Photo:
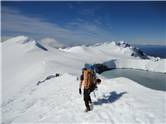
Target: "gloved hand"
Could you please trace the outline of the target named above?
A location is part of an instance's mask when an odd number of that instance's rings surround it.
[[[82,93],[81,88],[79,88],[79,93],[81,96]]]

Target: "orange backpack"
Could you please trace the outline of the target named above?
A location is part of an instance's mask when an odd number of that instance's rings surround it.
[[[85,89],[89,89],[91,86],[92,84],[93,86],[93,73],[92,75],[93,72],[91,70],[87,69],[88,70],[84,70],[84,75],[83,73],[84,77],[84,87]]]

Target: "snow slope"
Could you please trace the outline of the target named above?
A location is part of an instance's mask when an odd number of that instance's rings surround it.
[[[139,69],[149,71],[159,72],[166,73],[166,59],[153,60],[149,59],[142,60],[141,58],[141,60],[129,59],[115,59],[117,60],[112,60],[102,63],[105,65],[110,68],[126,68]]]
[[[96,93],[96,97],[94,97],[92,93],[94,104],[94,111],[90,112],[87,114],[83,113],[84,107],[82,98],[78,93],[78,88],[79,82],[77,79],[81,72],[81,69],[85,63],[100,63],[109,62],[106,64],[110,65],[110,60],[116,60],[116,67],[129,68],[135,68],[135,67],[146,70],[152,70],[160,72],[166,72],[165,68],[165,60],[161,59],[157,60],[153,58],[138,52],[139,50],[123,42],[117,44],[114,42],[91,46],[78,46],[70,48],[60,49],[51,46],[51,40],[48,44],[42,42],[36,41],[25,36],[20,36],[8,40],[2,43],[2,109],[2,124],[17,123],[72,123],[88,122],[93,123],[99,122],[108,123],[165,123],[165,113],[163,108],[165,108],[165,92],[152,90],[144,87],[126,78],[121,78],[109,80],[102,77],[102,83]],[[49,79],[39,85],[36,85],[38,81],[44,80],[46,78],[56,73],[61,73],[60,77]]]
[[[78,94],[78,84],[77,77],[67,74],[65,74],[59,77],[51,79],[43,83],[38,86],[34,85],[30,85],[20,92],[20,96],[15,99],[9,103],[4,106],[3,111],[3,121],[6,123],[24,123],[22,122],[31,123],[81,123],[85,122],[90,123],[113,123],[111,124],[132,123],[130,124],[137,123],[156,124],[163,123],[165,118],[164,110],[165,104],[164,98],[165,94],[164,92],[155,91],[144,87],[128,79],[124,78],[119,78],[110,80],[102,78],[102,83],[99,87],[95,97],[93,93],[91,95],[94,103],[94,107],[93,111],[89,112],[88,114],[83,112],[84,110],[83,98]]]
[[[90,47],[82,46],[78,46],[66,49],[64,49],[62,50],[73,54],[74,54],[78,56],[85,57],[84,59],[86,60],[88,58],[93,58],[93,60],[87,62],[95,63],[99,62],[100,59],[104,60],[104,63],[101,60],[101,64],[102,63],[109,67],[110,68],[128,68],[139,69],[143,70],[159,72],[166,73],[166,59],[154,58],[156,57],[149,56],[144,53],[137,48],[133,47],[126,43],[122,42],[118,43],[113,42],[109,43],[106,43],[95,46],[88,46]],[[94,57],[95,55],[95,59]]]

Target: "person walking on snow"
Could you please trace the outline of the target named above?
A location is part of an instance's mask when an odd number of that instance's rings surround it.
[[[91,97],[90,96],[91,90],[90,92],[90,87],[92,83],[92,79],[90,70],[86,69],[88,68],[83,68],[81,77],[80,78],[79,95],[80,94],[81,96],[82,92],[81,89],[83,84],[83,89],[84,93],[83,91],[84,100],[86,108],[85,112],[87,112],[91,110],[90,107],[89,103],[90,104],[92,104]]]
[[[86,67],[82,69],[82,74],[80,78],[79,92],[81,96],[82,92],[81,89],[83,85],[83,92],[84,90],[83,95],[86,108],[85,112],[87,112],[91,110],[92,108],[92,103],[90,95],[91,91],[92,93],[96,88],[97,90],[97,84],[100,84],[101,82],[100,78],[99,80],[98,78],[97,80],[96,73],[94,66],[90,64],[85,64],[84,67]],[[91,103],[91,108],[90,106]]]

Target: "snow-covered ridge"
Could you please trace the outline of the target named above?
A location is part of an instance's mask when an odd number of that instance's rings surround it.
[[[104,66],[105,64],[108,68],[112,69],[113,68],[128,68],[137,69],[149,71],[158,72],[166,73],[166,59],[162,59],[155,61],[157,60],[149,60],[151,59],[142,60],[126,59],[128,60],[123,59],[119,59],[117,60],[111,60],[103,63]]]
[[[63,49],[61,48],[58,49],[51,46],[50,43],[52,44],[52,42],[49,38],[49,43],[45,43],[48,39],[43,42],[37,41],[32,39],[25,36],[19,36],[10,39],[2,43],[2,82],[5,82],[4,89],[10,89],[4,93],[10,94],[14,94],[15,90],[11,87],[7,87],[14,82],[18,84],[23,86],[31,81],[27,81],[30,80],[37,75],[40,77],[36,77],[36,80],[44,75],[50,75],[56,73],[68,73],[79,76],[81,72],[81,70],[85,63],[97,64],[98,63],[103,63],[107,64],[109,68],[124,68],[130,68],[146,70],[166,73],[166,59],[157,59],[148,56],[141,52],[141,55],[138,49],[128,44],[123,42],[115,43],[116,42],[105,43],[88,46],[77,46]],[[19,77],[23,75],[27,75],[30,77],[23,82]],[[33,68],[34,69],[32,73],[29,70]],[[151,58],[146,60],[145,57]],[[9,96],[11,95],[6,95]]]
[[[65,46],[54,39],[50,38],[46,38],[42,39],[39,41],[33,39],[26,36],[16,36],[18,37],[14,37],[3,42],[3,46],[5,47],[6,46],[16,45],[19,46],[17,45],[23,46],[27,46],[31,47],[29,46],[37,47],[45,51],[48,51],[48,49],[55,48],[55,49],[60,47],[62,48]]]
[[[84,45],[80,46],[76,46],[68,48],[61,48],[57,49],[56,46],[57,43],[57,47],[63,47],[64,45],[53,39],[48,38],[42,39],[44,40],[38,41],[34,40],[25,36],[19,36],[10,39],[2,43],[2,48],[7,55],[5,56],[8,56],[8,54],[13,55],[13,56],[34,51],[38,51],[40,53],[38,54],[43,54],[43,50],[48,52],[44,53],[48,55],[47,59],[43,60],[47,63],[51,63],[49,62],[50,60],[53,64],[55,60],[56,61],[60,61],[60,63],[65,65],[66,63],[63,62],[63,58],[62,61],[50,58],[49,55],[51,54],[58,55],[58,56],[71,58],[71,55],[77,61],[82,61],[81,64],[88,63],[94,64],[101,63],[107,63],[111,69],[112,68],[129,68],[140,69],[159,72],[166,72],[165,65],[165,59],[163,59],[152,57],[147,55],[142,51],[140,49],[130,45],[130,44],[123,42],[125,41],[115,42],[110,42],[98,43],[93,45],[87,46]],[[117,65],[114,67],[110,66],[111,65]],[[12,53],[11,49],[14,49]]]
[[[138,52],[140,50],[128,44],[123,42],[115,43],[116,42],[105,43],[88,46],[77,46],[69,48],[62,49],[58,49],[51,47],[50,42],[52,45],[52,41],[50,39],[48,44],[44,42],[36,41],[32,39],[25,36],[19,36],[10,39],[2,43],[2,81],[5,82],[4,88],[9,88],[8,93],[13,94],[17,90],[13,90],[13,88],[7,86],[13,82],[15,82],[19,85],[25,85],[29,80],[22,82],[19,77],[24,74],[30,76],[29,79],[33,77],[37,74],[41,76],[44,74],[50,75],[56,73],[68,73],[76,75],[80,75],[81,71],[80,71],[86,62],[87,63],[95,64],[102,63],[106,64],[110,68],[130,68],[146,70],[166,73],[166,59],[157,59],[153,57],[149,57],[142,52]],[[27,70],[32,68],[34,69],[33,73],[27,74],[31,71]],[[151,59],[145,59],[146,57]],[[49,39],[45,40],[46,41]]]
[[[142,86],[126,78],[118,78],[109,80],[101,77],[103,83],[98,87],[98,91],[96,91],[96,97],[92,94],[91,96],[94,103],[94,110],[86,114],[83,112],[84,108],[84,104],[81,96],[77,93],[78,85],[77,77],[69,74],[63,74],[62,76],[49,80],[46,82],[42,83],[38,86],[32,85],[25,87],[24,90],[21,90],[19,96],[11,100],[10,102],[3,106],[3,121],[5,124],[30,123],[30,124],[37,123],[47,123],[51,124],[56,123],[100,123],[108,123],[112,122],[119,123],[129,123],[133,124],[146,122],[148,124],[155,124],[164,122],[164,115],[162,110],[164,106],[163,98],[165,94],[159,91],[155,92],[155,91]]]
[[[151,58],[142,51],[140,49],[130,45],[129,44],[124,42],[125,41],[116,42],[112,41],[114,42],[109,42],[99,43],[89,46],[84,46],[86,45],[81,46],[77,46],[69,48],[64,49],[64,51],[75,53],[79,52],[78,51],[86,53],[85,52],[89,53],[87,52],[105,52],[107,54],[114,55],[119,54],[120,56],[120,54],[124,56],[128,56],[128,57],[130,56],[135,58],[135,57],[144,59],[148,59]]]
[[[95,106],[93,111],[86,114],[83,112],[84,108],[84,104],[81,97],[78,93],[78,87],[79,83],[78,76],[80,77],[81,69],[85,63],[89,63],[93,64],[98,63],[103,63],[110,67],[115,66],[121,68],[134,68],[162,72],[166,72],[165,65],[165,59],[145,59],[131,46],[125,43],[118,44],[114,42],[88,46],[78,46],[70,48],[60,49],[52,47],[52,42],[49,38],[49,43],[42,42],[34,40],[25,36],[20,36],[8,40],[2,43],[2,94],[3,96],[1,109],[2,111],[2,124],[27,123],[121,123],[142,123],[153,124],[164,123],[165,119],[164,107],[164,103],[165,92],[152,90],[142,86],[126,78],[107,79],[99,75],[102,80],[102,82],[96,93],[96,97],[92,96]],[[57,73],[61,73],[59,77],[54,77],[49,80],[47,80],[39,85],[36,84],[40,81]],[[133,52],[137,55],[132,56]]]
[[[123,42],[125,41],[114,42],[115,41],[111,42],[99,43],[89,46],[75,46],[70,48],[60,49],[67,52],[73,52],[77,53],[78,51],[82,53],[82,52],[86,53],[85,52],[104,52],[107,54],[114,55],[115,53],[115,55],[119,53],[120,54],[127,57],[128,56],[140,58],[144,59],[148,59],[151,58],[142,51],[140,49],[130,45],[130,44]],[[63,44],[59,42],[54,39],[50,38],[45,38],[40,41],[37,41],[27,37],[28,36],[19,36],[12,38],[6,41],[4,41],[3,46],[7,45],[16,44],[33,44],[33,48],[34,46],[34,45],[39,48],[44,50],[47,51],[52,48],[63,48],[64,46]]]

